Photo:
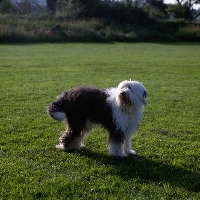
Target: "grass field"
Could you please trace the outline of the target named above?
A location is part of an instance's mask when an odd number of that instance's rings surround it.
[[[112,43],[108,44],[56,44],[0,45],[0,54],[1,108],[0,112],[1,122],[0,145],[0,199],[27,199],[117,199],[190,199],[195,200],[200,198],[200,70],[200,45],[186,43],[176,44],[147,44],[143,43],[131,44]],[[142,82],[148,90],[148,105],[145,110],[143,121],[133,140],[133,146],[138,156],[130,156],[122,159],[111,156],[107,151],[107,135],[105,130],[98,126],[91,133],[86,140],[85,150],[67,153],[57,150],[55,146],[65,126],[64,123],[59,123],[49,118],[46,113],[46,107],[61,92],[75,86],[84,84],[97,86],[103,88],[114,87],[123,80],[131,78]]]

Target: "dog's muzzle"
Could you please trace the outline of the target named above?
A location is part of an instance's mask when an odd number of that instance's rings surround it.
[[[126,106],[131,104],[131,101],[130,101],[128,96],[126,92],[122,92],[120,93],[120,97],[122,105],[122,106]]]

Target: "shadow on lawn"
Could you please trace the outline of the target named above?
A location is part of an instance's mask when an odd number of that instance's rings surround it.
[[[85,148],[80,155],[85,156],[95,160],[101,164],[108,165],[112,166],[114,170],[111,172],[117,176],[119,176],[126,181],[133,178],[140,178],[147,182],[154,182],[162,185],[162,182],[167,182],[177,187],[182,187],[190,191],[195,192],[199,192],[200,184],[199,179],[200,181],[200,174],[196,172],[192,172],[183,168],[170,165],[166,163],[161,162],[152,160],[148,158],[141,156],[131,156],[123,158],[119,158],[112,156],[101,154],[95,153]]]

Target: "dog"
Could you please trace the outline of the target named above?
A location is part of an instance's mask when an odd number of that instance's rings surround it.
[[[137,130],[142,119],[144,108],[147,103],[147,92],[144,86],[137,81],[126,80],[122,82],[115,88],[104,89],[104,90],[94,87],[82,86],[73,88],[63,93],[57,97],[57,101],[50,103],[47,108],[47,112],[50,117],[59,121],[66,120],[67,124],[65,131],[59,140],[59,144],[55,147],[66,151],[73,150],[80,150],[84,148],[84,140],[92,128],[92,124],[101,124],[109,133],[108,148],[109,152],[115,156],[122,157],[129,155],[134,155],[137,153],[132,149],[131,142],[132,137]]]

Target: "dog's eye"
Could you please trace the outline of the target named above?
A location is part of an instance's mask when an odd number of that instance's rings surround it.
[[[131,87],[129,85],[128,88],[129,89],[131,90]]]

